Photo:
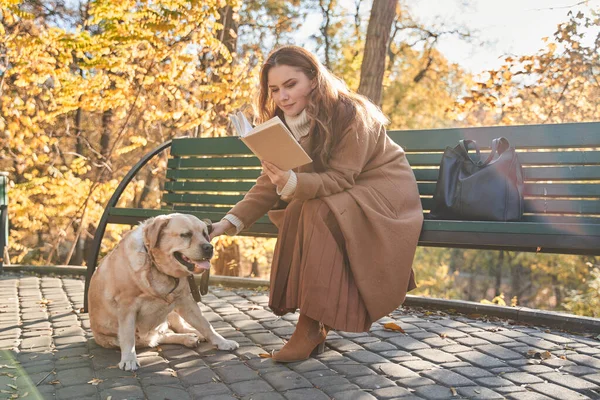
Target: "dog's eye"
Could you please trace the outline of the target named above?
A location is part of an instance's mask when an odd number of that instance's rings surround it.
[[[184,232],[186,233],[181,233],[180,236],[186,238],[190,238],[194,235],[193,234],[192,232]]]

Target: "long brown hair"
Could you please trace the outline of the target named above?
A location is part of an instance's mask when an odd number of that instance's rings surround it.
[[[381,129],[388,121],[379,108],[372,103],[365,97],[349,90],[345,83],[326,69],[312,53],[299,46],[288,45],[279,48],[271,52],[261,69],[259,94],[256,106],[259,122],[263,122],[278,115],[283,121],[283,111],[276,106],[270,94],[268,86],[268,74],[271,68],[280,65],[285,65],[299,69],[311,80],[316,81],[316,86],[309,96],[309,100],[306,109],[310,124],[310,147],[316,170],[322,170],[328,166],[329,155],[343,134],[351,129],[357,134],[367,134]]]

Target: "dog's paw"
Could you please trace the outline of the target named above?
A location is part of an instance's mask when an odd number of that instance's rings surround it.
[[[234,350],[238,348],[239,348],[239,344],[235,341],[229,340],[223,338],[223,339],[216,343],[218,349],[221,350]]]
[[[119,363],[118,365],[121,370],[128,371],[136,371],[140,366],[139,362],[138,361],[136,356],[135,358],[131,359],[122,359]]]
[[[198,346],[199,338],[195,335],[188,335],[184,340],[183,345],[189,348],[194,348]]]

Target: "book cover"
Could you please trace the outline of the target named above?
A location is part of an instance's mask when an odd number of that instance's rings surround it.
[[[259,159],[271,162],[279,168],[285,171],[310,163],[312,160],[297,141],[292,134],[279,117],[275,117],[253,128],[246,118],[243,113],[239,112],[235,115],[229,115],[232,123],[239,137],[246,145]]]

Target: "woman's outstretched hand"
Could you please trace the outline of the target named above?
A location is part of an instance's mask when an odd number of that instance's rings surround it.
[[[223,220],[216,222],[212,224],[212,230],[210,234],[209,235],[209,239],[211,240],[215,237],[220,236],[231,230],[235,229],[235,226],[229,221],[225,219],[221,219]]]
[[[262,166],[265,173],[270,179],[272,183],[281,189],[287,184],[291,171],[290,170],[284,171],[280,169],[272,163],[265,161],[261,161]]]

